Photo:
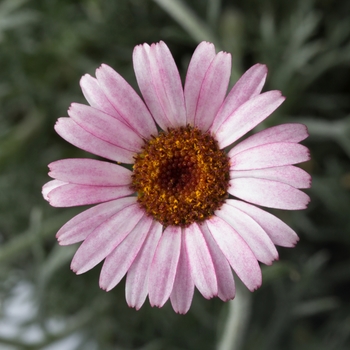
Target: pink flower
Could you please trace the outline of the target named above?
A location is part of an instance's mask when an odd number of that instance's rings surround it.
[[[86,74],[81,80],[82,90],[90,106],[73,103],[68,112],[70,118],[60,118],[55,127],[59,135],[77,147],[113,162],[90,159],[65,159],[51,163],[49,175],[54,179],[43,186],[43,196],[52,206],[63,207],[98,204],[71,219],[57,232],[57,239],[62,246],[82,242],[72,261],[71,269],[78,274],[86,272],[104,260],[100,277],[100,287],[108,291],[115,287],[126,274],[126,300],[131,307],[140,308],[148,295],[152,306],[162,307],[169,297],[175,312],[186,313],[190,307],[195,287],[208,299],[216,296],[225,301],[235,298],[235,286],[232,270],[252,292],[262,284],[261,272],[258,261],[268,265],[279,257],[275,245],[293,247],[298,239],[296,233],[278,218],[256,206],[290,210],[305,209],[310,199],[301,189],[310,187],[311,178],[305,171],[292,165],[309,160],[308,148],[298,143],[308,136],[306,126],[299,124],[284,124],[261,131],[236,144],[227,152],[222,151],[251,130],[280,106],[285,99],[278,90],[261,93],[267,74],[266,65],[256,64],[245,73],[226,96],[231,68],[231,55],[224,52],[215,53],[214,45],[206,42],[199,44],[192,57],[183,89],[178,70],[166,44],[162,42],[150,46],[146,44],[135,47],[133,55],[134,70],[145,103],[125,80],[109,66],[103,64],[96,72],[96,79]],[[133,164],[133,171],[129,170],[115,162]],[[159,133],[157,125],[164,131]]]

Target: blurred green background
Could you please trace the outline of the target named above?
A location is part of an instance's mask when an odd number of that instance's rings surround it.
[[[153,350],[162,349],[227,349],[222,345],[226,332],[238,335],[232,350],[345,350],[350,348],[350,13],[350,0],[244,0],[121,0],[109,1],[87,0],[0,0],[0,349],[86,350],[133,349]],[[313,187],[307,191],[312,200],[308,210],[296,212],[274,211],[299,233],[300,241],[294,249],[279,248],[280,260],[269,267],[263,267],[263,286],[253,294],[242,291],[242,299],[232,303],[224,303],[217,299],[206,300],[196,292],[191,310],[184,316],[176,315],[168,302],[162,309],[150,307],[147,301],[140,311],[129,309],[125,301],[123,280],[113,291],[106,293],[98,288],[100,266],[78,277],[68,268],[76,247],[58,247],[54,234],[67,220],[83,209],[79,208],[62,209],[52,208],[41,197],[41,186],[48,181],[47,164],[62,158],[91,156],[69,144],[55,134],[53,127],[57,118],[65,115],[71,102],[85,102],[79,86],[79,78],[86,73],[93,74],[100,63],[107,63],[121,74],[137,89],[131,58],[133,46],[145,42],[150,43],[164,40],[172,51],[181,73],[185,75],[190,57],[198,42],[205,40],[214,42],[217,49],[231,52],[233,57],[232,85],[243,71],[257,62],[266,63],[270,70],[265,90],[280,89],[287,98],[283,106],[264,123],[263,127],[289,122],[303,122],[309,127],[310,137],[304,142],[311,150],[312,160],[302,165],[313,177]],[[227,319],[231,306],[238,323],[230,328]]]

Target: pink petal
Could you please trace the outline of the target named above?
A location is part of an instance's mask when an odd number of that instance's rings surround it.
[[[70,220],[57,232],[56,237],[58,240],[60,245],[70,245],[85,240],[89,234],[95,230],[99,226],[108,219],[122,209],[136,203],[136,197],[128,197],[111,201],[97,205],[77,215]]]
[[[50,171],[48,175],[53,178],[72,183],[84,185],[109,186],[113,186],[130,185],[132,172],[124,167],[112,163],[91,159],[63,159],[49,164]]]
[[[234,196],[249,202],[267,207],[281,209],[292,210],[305,209],[310,200],[308,195],[297,189],[284,183],[264,179],[248,178],[238,178],[230,180],[230,185],[228,192]]]
[[[181,228],[177,226],[168,226],[163,233],[156,250],[151,267],[149,278],[149,299],[152,306],[162,307],[169,297],[173,288],[181,249]]]
[[[233,87],[225,100],[221,108],[214,121],[211,131],[215,133],[221,125],[237,108],[250,99],[258,95],[261,91],[266,79],[267,73],[267,67],[262,64],[256,64],[245,72]]]
[[[182,314],[186,314],[191,305],[193,297],[194,291],[194,284],[191,273],[190,264],[187,253],[185,244],[184,235],[184,231],[183,233],[181,250],[174,283],[173,289],[170,296],[171,303],[175,312]]]
[[[59,118],[55,125],[55,129],[58,134],[64,139],[75,146],[86,151],[99,156],[112,160],[130,164],[134,162],[135,151],[133,152],[111,144],[98,138],[90,133],[86,131],[70,118]]]
[[[186,114],[183,91],[180,76],[177,67],[169,49],[163,41],[156,44],[148,45],[147,44],[136,46],[134,50],[133,57],[134,69],[140,90],[146,103],[154,118],[160,127],[165,130],[169,127],[177,127],[186,125]]]
[[[291,123],[287,123],[265,129],[249,137],[242,141],[230,150],[228,154],[231,158],[234,155],[251,148],[262,145],[271,143],[284,142],[293,143],[297,143],[307,138],[308,134],[307,128],[304,124]]]
[[[226,258],[223,254],[221,250],[218,246],[206,225],[199,225],[208,246],[213,262],[215,268],[218,285],[218,297],[224,301],[232,300],[235,296],[235,285],[233,276],[231,268]]]
[[[105,221],[92,232],[89,235],[76,252],[71,264],[71,269],[78,274],[83,273],[91,269],[99,263],[111,253],[124,239],[134,228],[144,215],[144,211],[140,209],[138,203],[124,208]]]
[[[108,292],[117,285],[124,276],[135,259],[145,240],[150,229],[153,219],[153,218],[144,215],[135,227],[126,237],[106,258],[101,271],[100,278],[100,287]]]
[[[143,97],[156,122],[162,130],[167,130],[168,127],[173,127],[172,122],[168,118],[163,109],[163,107],[160,103],[158,99],[157,91],[151,71],[150,56],[150,45],[146,44],[135,46],[133,53],[133,64],[136,77],[138,84]]]
[[[223,148],[231,144],[251,130],[273,112],[281,105],[285,98],[281,95],[280,91],[269,91],[256,96],[250,99],[239,107],[225,120],[214,134],[219,144],[220,148]]]
[[[218,288],[215,270],[211,256],[205,240],[202,233],[197,224],[192,224],[192,225],[184,229],[184,238],[193,281],[198,289],[205,298],[209,299],[218,294]]]
[[[226,202],[228,205],[233,206],[246,213],[258,223],[265,231],[270,237],[274,244],[281,246],[288,247],[293,247],[299,239],[296,233],[287,225],[281,220],[275,216],[255,206],[241,201],[228,199]]]
[[[231,179],[244,177],[249,178],[258,178],[276,181],[285,183],[290,185],[296,188],[309,188],[311,185],[311,176],[307,172],[300,168],[290,165],[285,166],[254,170],[230,171],[230,177]]]
[[[129,127],[113,117],[89,106],[73,103],[68,111],[69,116],[86,131],[100,139],[122,148],[135,152],[139,152],[144,143],[142,139]]]
[[[201,42],[197,47],[192,56],[187,72],[186,79],[184,87],[184,94],[186,107],[187,119],[187,123],[191,125],[195,125],[195,117],[200,93],[204,78],[211,63],[215,56],[215,48],[213,44],[206,42]]]
[[[65,184],[52,190],[47,194],[48,200],[51,206],[58,207],[68,207],[94,204],[108,201],[126,196],[131,194],[135,191],[131,189],[129,185],[120,186],[116,187],[94,186],[73,184]]]
[[[48,194],[53,190],[56,188],[60,187],[68,183],[58,180],[53,180],[48,182],[42,187],[42,194],[45,200],[49,201],[49,199]]]
[[[148,280],[150,268],[154,255],[157,246],[162,234],[162,226],[158,221],[153,221],[153,224],[148,233],[146,240],[132,264],[127,274],[126,283],[126,301],[130,307],[135,307],[137,310],[141,308],[148,294]]]
[[[244,170],[268,168],[300,163],[310,159],[309,149],[302,145],[294,143],[270,143],[263,145],[257,146],[241,152],[235,155],[230,158],[230,170]]]
[[[251,249],[257,259],[265,264],[270,265],[274,260],[278,259],[278,253],[273,243],[265,231],[248,215],[242,211],[234,207],[227,204],[223,204],[220,209],[215,212],[215,214],[226,222],[241,236]]]
[[[88,74],[85,74],[80,81],[80,85],[85,98],[92,107],[101,111],[123,122],[123,119],[118,113],[111,103],[110,103],[108,99],[102,90],[96,78],[94,78]]]
[[[215,117],[221,105],[225,98],[230,77],[231,71],[231,55],[223,52],[219,52],[211,63],[204,77],[198,99],[194,121],[194,125],[203,131],[207,131],[212,124]]]
[[[251,250],[242,238],[232,227],[219,217],[215,216],[205,222],[207,226],[217,244],[235,272],[241,280],[251,292],[256,289],[262,284],[262,277],[260,268],[256,258]]]
[[[108,65],[102,64],[100,68],[96,72],[96,76],[100,87],[107,98],[124,121],[128,125],[140,135],[147,140],[152,135],[156,135],[157,133],[156,125],[147,108],[139,96],[131,86],[126,81],[126,80],[110,67]]]

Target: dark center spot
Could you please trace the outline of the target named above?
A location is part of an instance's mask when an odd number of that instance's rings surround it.
[[[162,133],[145,143],[142,152],[137,155],[135,159],[132,187],[137,193],[139,202],[146,212],[164,225],[188,226],[194,222],[202,222],[212,216],[215,210],[219,209],[227,197],[227,192],[229,177],[229,162],[226,154],[220,150],[216,141],[209,133],[203,133],[199,129],[188,126],[174,129],[169,129],[167,133]]]

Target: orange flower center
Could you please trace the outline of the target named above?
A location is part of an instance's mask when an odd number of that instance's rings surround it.
[[[167,130],[169,132],[162,132],[156,137],[152,137],[143,147],[142,152],[135,157],[132,180],[132,187],[137,193],[139,202],[142,208],[165,226],[173,225],[185,227],[195,222],[202,222],[212,216],[216,210],[220,208],[226,198],[229,179],[229,162],[226,153],[219,149],[217,142],[208,132],[204,133],[196,128],[189,126]]]

